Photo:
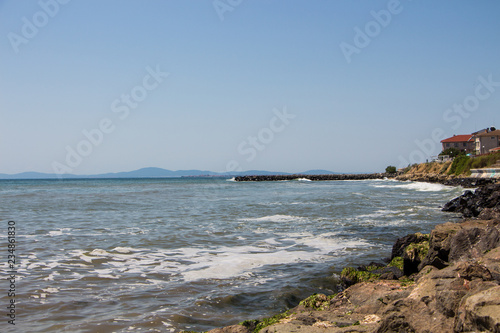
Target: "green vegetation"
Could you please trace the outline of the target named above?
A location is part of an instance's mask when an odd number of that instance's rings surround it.
[[[244,326],[251,330],[253,331],[251,332],[257,333],[262,329],[268,326],[279,323],[279,321],[283,319],[288,317],[290,315],[289,311],[284,312],[268,318],[266,318],[259,320],[246,320],[238,324]]]
[[[395,166],[387,166],[385,170],[386,173],[392,174],[396,173],[397,170]]]
[[[403,271],[403,258],[401,257],[394,257],[388,265],[390,267],[395,267]]]
[[[461,155],[455,158],[449,171],[448,170],[448,174],[461,175],[461,174],[470,175],[470,169],[485,168],[489,167],[494,164],[500,159],[500,152],[490,154],[471,158],[465,155]]]
[[[429,250],[429,241],[422,241],[424,242],[417,243],[413,243],[409,245],[405,248],[405,252],[408,257],[412,260],[419,259],[417,260],[422,261],[424,259],[427,254]]]
[[[299,303],[306,308],[311,308],[315,310],[322,311],[328,308],[330,304],[330,300],[336,296],[334,295],[327,296],[323,294],[314,294],[303,300]]]
[[[447,155],[453,158],[459,155],[463,154],[465,153],[459,150],[460,149],[455,148],[451,147],[453,148],[448,148],[440,153],[439,156]]]
[[[470,168],[471,167],[467,168],[468,165],[470,160],[470,157],[463,155],[459,155],[461,156],[458,156],[454,159],[450,169],[448,172],[449,175],[453,174],[455,175],[466,174],[469,172]]]
[[[359,271],[352,267],[347,267],[342,270],[341,274],[341,278],[351,281],[355,284],[355,283],[372,281],[380,277],[380,274],[372,273],[370,272],[372,271]]]

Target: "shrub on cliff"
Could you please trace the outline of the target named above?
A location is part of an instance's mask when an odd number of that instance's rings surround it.
[[[465,155],[465,153],[456,148],[454,148],[452,147],[445,150],[440,153],[439,156],[447,155],[453,158],[457,156],[462,154]]]
[[[463,155],[459,155],[454,159],[451,167],[449,171],[448,172],[449,175],[453,174],[457,176],[470,170],[470,163],[469,165],[470,158],[467,156]]]
[[[387,166],[385,170],[386,173],[392,174],[396,173],[397,170],[395,166]]]
[[[477,168],[485,168],[495,164],[496,161],[500,159],[500,154],[498,151],[497,153],[480,156],[472,159],[470,168],[474,169]]]

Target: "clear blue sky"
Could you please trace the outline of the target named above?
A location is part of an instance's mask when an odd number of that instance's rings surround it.
[[[317,168],[343,172],[380,171],[390,164],[400,166],[441,152],[432,134],[436,129],[441,139],[490,126],[500,127],[500,1],[434,1],[428,0],[374,1],[264,0],[148,1],[46,0],[36,1],[0,0],[0,173],[15,173],[27,171],[52,172],[56,169],[77,174],[127,171],[150,166],[172,169],[199,169],[217,171],[237,168],[294,172]],[[452,106],[466,104],[467,110],[460,112]]]

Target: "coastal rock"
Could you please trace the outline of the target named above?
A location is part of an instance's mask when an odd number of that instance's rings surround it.
[[[396,257],[403,257],[406,247],[413,243],[421,243],[421,242],[429,240],[429,236],[420,233],[416,233],[414,234],[410,234],[406,236],[397,239],[395,243],[392,248],[391,259],[391,260],[395,258]]]
[[[427,255],[429,251],[429,236],[425,234],[425,237],[423,236],[416,239],[420,242],[415,242],[411,243],[404,249],[403,258],[403,273],[408,276],[419,271],[419,266]]]
[[[461,213],[465,218],[478,217],[484,209],[488,209],[488,215],[494,217],[500,215],[500,184],[491,184],[477,188],[476,192],[466,191],[465,193],[445,204],[442,210],[446,212],[456,212]]]

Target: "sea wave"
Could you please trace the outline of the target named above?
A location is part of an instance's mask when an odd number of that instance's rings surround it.
[[[375,184],[370,186],[377,188],[389,188],[406,189],[413,190],[421,192],[433,192],[450,191],[454,189],[454,187],[435,183],[415,182],[400,182],[402,183],[382,184]]]
[[[265,216],[257,218],[246,218],[238,219],[238,221],[253,222],[273,222],[278,223],[285,222],[302,221],[305,219],[304,217],[289,215],[276,214],[276,215]]]

